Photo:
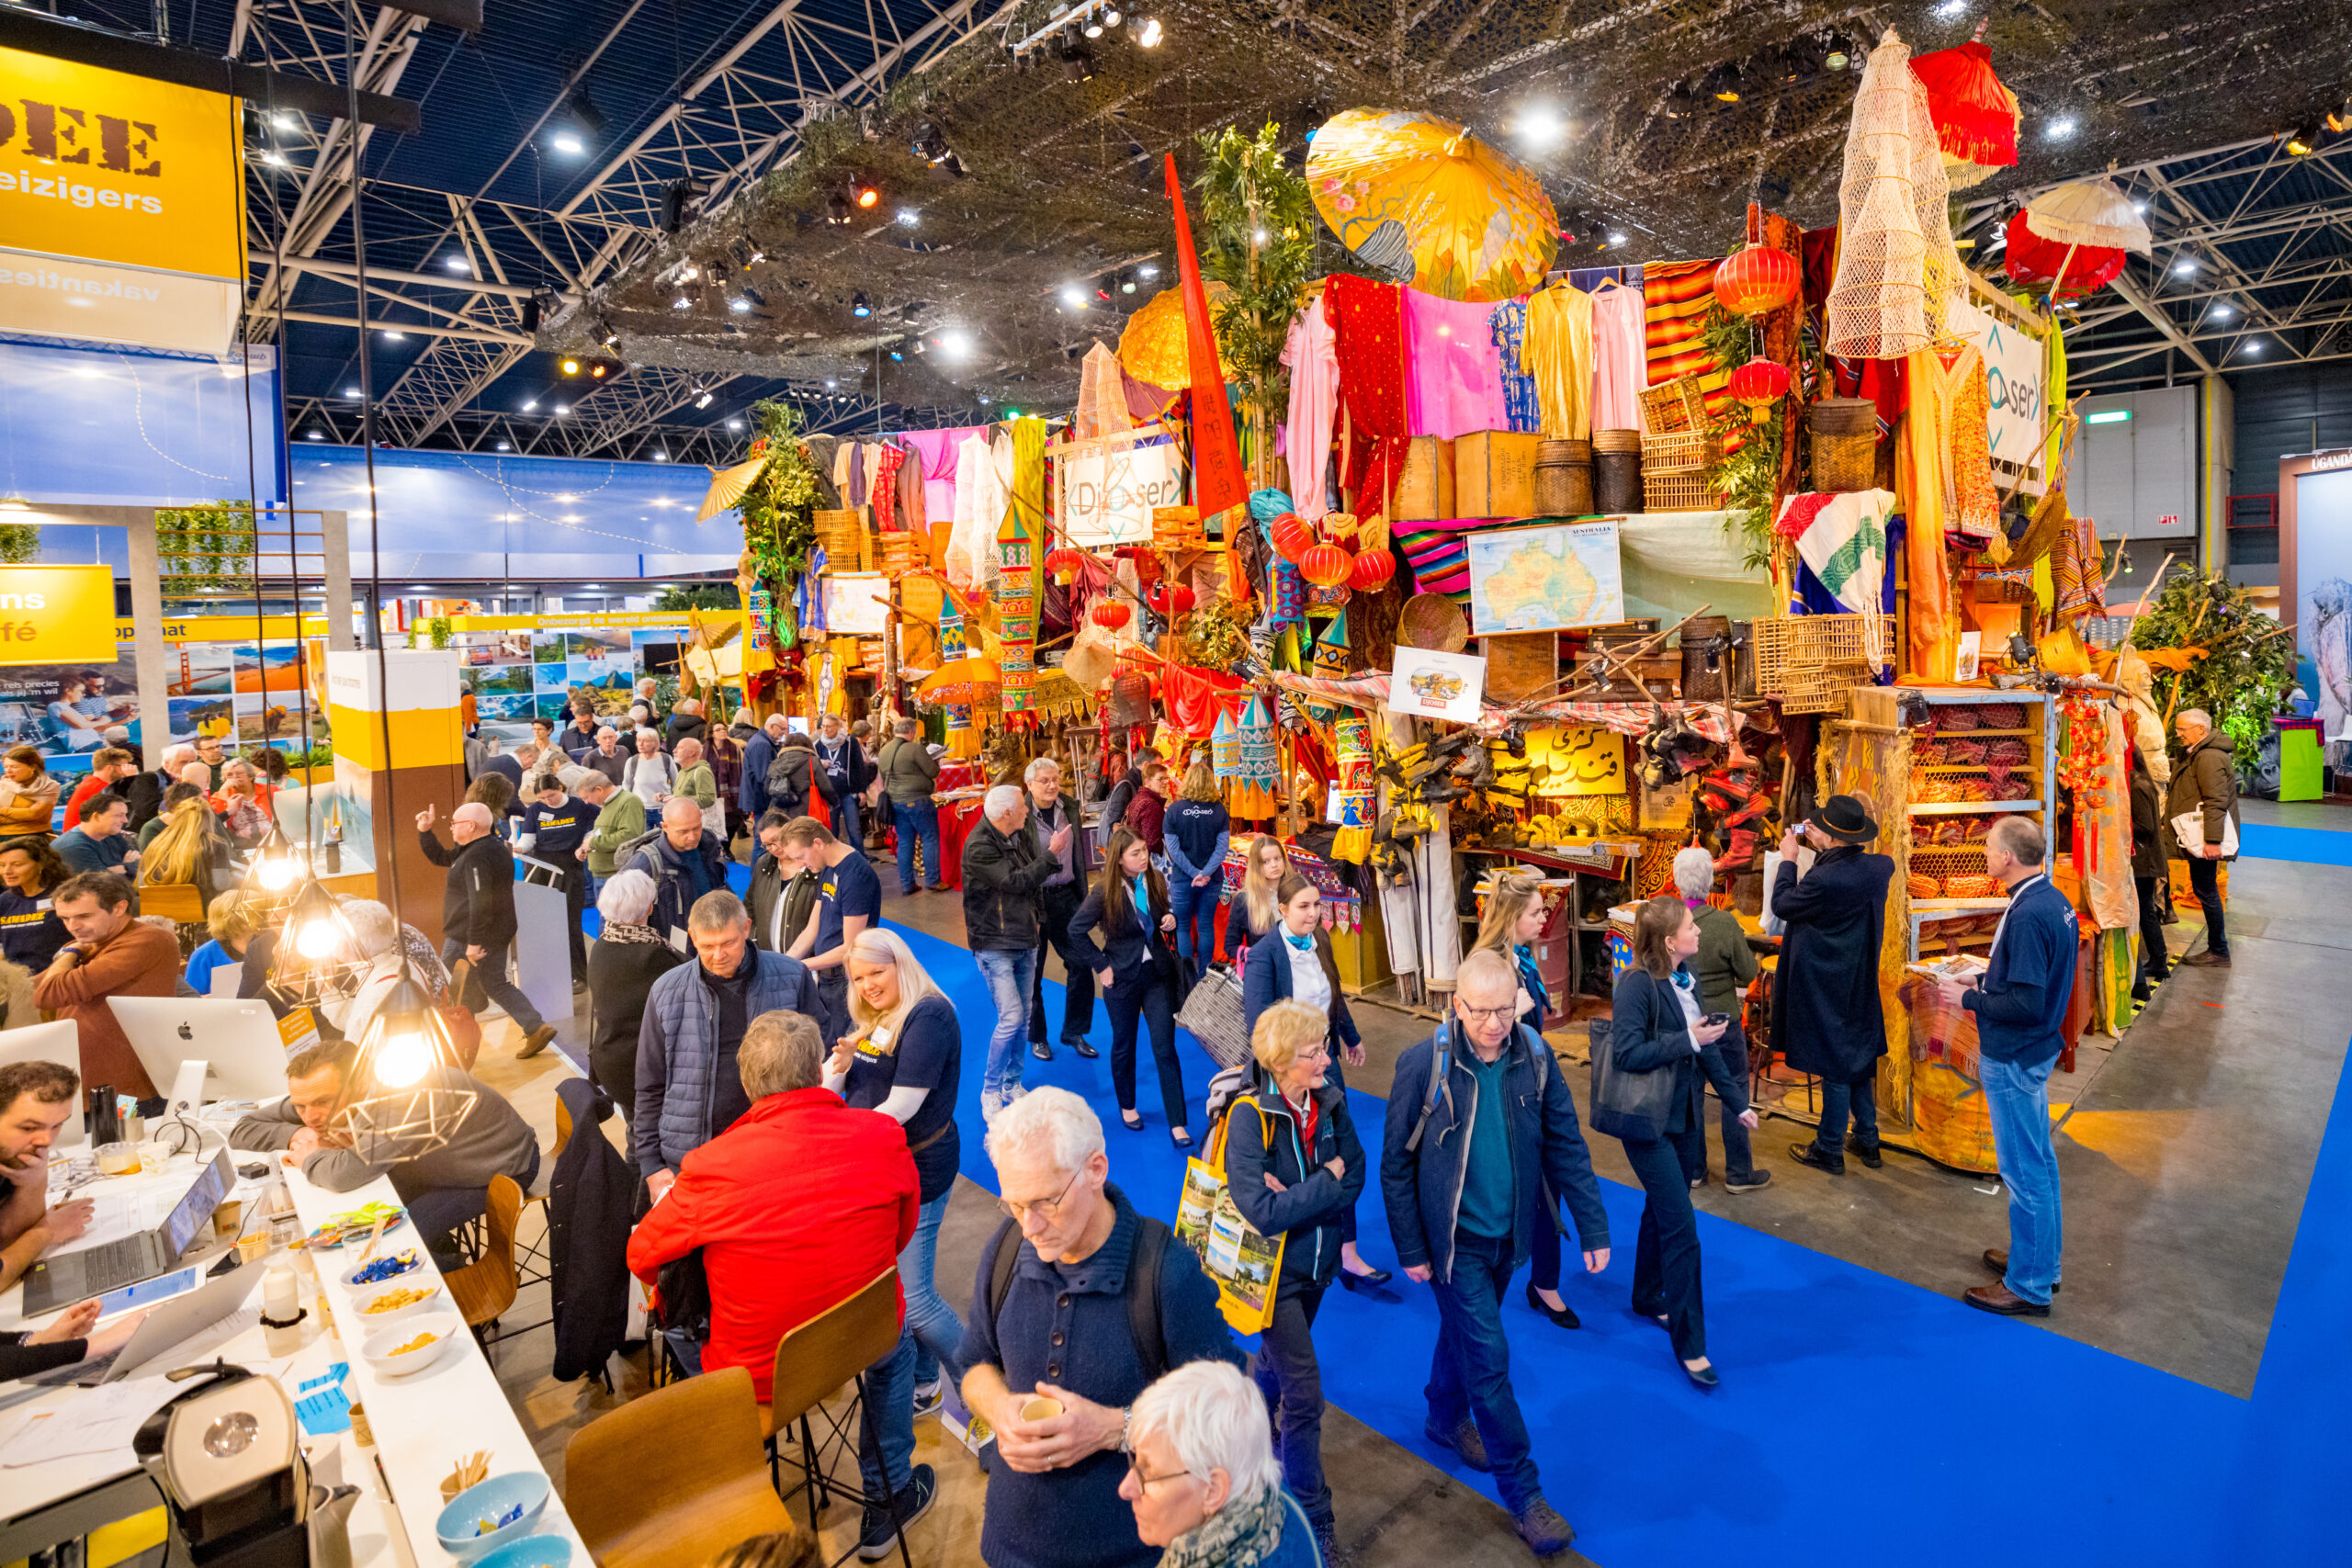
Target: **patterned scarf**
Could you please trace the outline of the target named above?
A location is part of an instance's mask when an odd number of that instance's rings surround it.
[[[1193,1530],[1170,1544],[1159,1561],[1159,1568],[1254,1568],[1272,1555],[1280,1544],[1287,1519],[1281,1492],[1272,1484],[1262,1484],[1249,1495],[1233,1498]]]
[[[623,944],[639,943],[655,945],[665,945],[664,939],[650,925],[614,921],[606,921],[599,933],[598,941]]]

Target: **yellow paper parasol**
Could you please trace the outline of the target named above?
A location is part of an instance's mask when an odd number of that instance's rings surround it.
[[[1118,358],[1129,375],[1159,388],[1181,390],[1191,385],[1187,328],[1180,287],[1165,288],[1131,315],[1119,341]],[[1210,279],[1204,286],[1213,314],[1217,303],[1231,294],[1227,285]]]
[[[713,481],[695,519],[698,523],[735,505],[759,476],[767,460],[763,453],[726,469],[709,469]]]
[[[923,680],[918,689],[920,694],[934,703],[955,705],[993,704],[1001,687],[1001,674],[996,661],[979,658],[967,658],[948,662]]]
[[[1508,299],[1541,285],[1556,252],[1558,222],[1551,201],[1531,172],[1452,122],[1421,112],[1351,109],[1336,116],[1313,135],[1305,170],[1316,208],[1337,235],[1361,260],[1422,291],[1464,301]]]

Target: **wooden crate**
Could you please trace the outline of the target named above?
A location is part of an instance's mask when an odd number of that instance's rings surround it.
[[[870,554],[871,534],[865,507],[838,510],[815,510],[811,515],[817,544],[827,552],[828,569],[833,571],[864,571],[876,569]]]
[[[1541,437],[1535,433],[1487,431],[1462,435],[1454,443],[1453,479],[1458,517],[1519,518],[1534,515],[1534,464]]]
[[[1645,431],[1651,434],[1704,431],[1709,423],[1698,375],[1687,375],[1645,389],[1639,394]]]
[[[1389,515],[1399,521],[1425,521],[1456,517],[1455,443],[1450,438],[1422,436],[1411,438]]]

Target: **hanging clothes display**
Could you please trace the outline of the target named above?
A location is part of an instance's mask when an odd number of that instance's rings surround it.
[[[1457,301],[1408,288],[1403,293],[1408,434],[1445,438],[1508,427],[1509,414],[1504,389],[1501,355],[1493,344],[1490,320],[1493,306],[1484,301]]]
[[[1593,299],[1562,276],[1529,298],[1522,366],[1534,382],[1540,404],[1542,434],[1549,440],[1589,440],[1591,421]]]
[[[927,524],[953,516],[956,497],[956,484],[962,444],[979,428],[967,426],[909,433],[900,438],[921,460],[922,495]]]
[[[1951,351],[1930,350],[1912,357],[1911,365],[1926,380],[1946,437],[1948,459],[1943,466],[1944,526],[1962,544],[1981,547],[1999,528],[1998,501],[1990,468],[1987,381],[1981,352],[1972,345]],[[1915,406],[1921,393],[1916,385],[1911,392]]]
[[[1526,370],[1524,349],[1529,301],[1522,297],[1494,305],[1489,319],[1488,336],[1499,353],[1504,397],[1509,422],[1507,428],[1516,433],[1534,433],[1540,429],[1541,412],[1535,382]]]
[[[1941,682],[1952,680],[1958,632],[1947,566],[1948,476],[1953,452],[1949,402],[1935,392],[1943,369],[1933,349],[1922,349],[1901,362],[1908,393],[1895,454],[1895,494],[1907,522],[1908,626],[1906,674],[1921,681]]]
[[[897,531],[901,527],[897,502],[899,473],[908,456],[904,449],[888,442],[878,443],[879,455],[873,478],[872,500],[874,522],[882,532]]]
[[[1657,386],[1683,376],[1696,374],[1710,418],[1718,418],[1729,412],[1728,370],[1717,367],[1703,340],[1703,325],[1714,302],[1713,278],[1720,259],[1646,265],[1644,270],[1646,386]]]
[[[1643,290],[1611,278],[1601,280],[1591,292],[1591,332],[1594,363],[1591,427],[1595,429],[1640,429],[1639,394],[1647,385],[1645,303]]]
[[[984,575],[983,552],[990,548],[1011,499],[1007,467],[1001,467],[984,431],[977,432],[959,447],[953,530],[942,561],[951,583],[969,592]]]
[[[1318,522],[1329,511],[1325,473],[1328,468],[1340,392],[1340,363],[1324,301],[1319,296],[1292,321],[1282,359],[1292,374],[1286,426],[1286,446],[1291,488],[1297,514],[1309,523]]]
[[[852,508],[863,505],[865,500],[865,464],[859,443],[853,440],[843,440],[836,450],[833,479],[843,507]]]
[[[1359,514],[1386,512],[1402,474],[1408,445],[1401,288],[1340,273],[1329,278],[1324,296],[1340,366],[1341,402],[1351,438],[1342,455],[1342,482],[1353,498],[1350,509]]]

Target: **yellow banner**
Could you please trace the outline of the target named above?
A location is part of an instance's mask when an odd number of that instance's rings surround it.
[[[450,626],[452,634],[523,630],[582,629],[592,627],[675,628],[684,633],[687,628],[685,612],[582,613],[577,615],[451,616]],[[714,632],[741,619],[741,612],[718,610],[700,611],[706,623]]]
[[[231,96],[13,50],[0,50],[0,249],[243,282],[246,276],[239,102]]]
[[[252,642],[256,637],[256,619],[253,616],[222,615],[172,618],[162,623],[161,635],[164,642]],[[323,615],[305,615],[298,626],[293,616],[275,615],[260,618],[259,636],[264,641],[288,641],[300,637],[324,637],[330,632],[330,618]],[[135,642],[137,634],[133,620],[119,616],[113,621],[115,641],[122,643]]]
[[[0,664],[115,663],[118,655],[113,634],[114,582],[112,568],[104,565],[0,567]]]

